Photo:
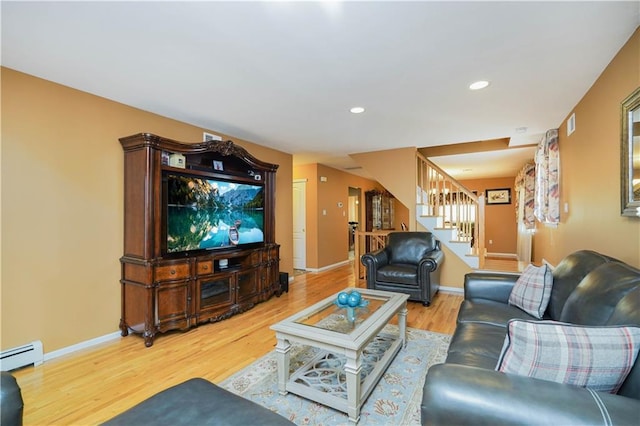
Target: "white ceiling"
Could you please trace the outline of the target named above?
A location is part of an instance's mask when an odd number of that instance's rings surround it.
[[[511,137],[513,146],[537,142],[545,130],[559,126],[640,23],[640,1],[610,2],[335,2],[2,2],[2,65],[132,106],[291,153],[295,164],[317,162],[338,168],[354,166],[347,154],[403,147],[426,147],[498,138]],[[471,82],[481,79],[492,81],[488,89],[476,92],[466,89]],[[498,153],[472,156],[497,167]],[[366,112],[357,116],[348,112],[350,106],[365,106]]]
[[[431,160],[453,177],[459,180],[473,179],[493,177],[514,177],[526,163],[533,161],[535,152],[535,147],[528,146],[526,147],[516,147],[505,150],[480,152],[434,157],[430,157]]]

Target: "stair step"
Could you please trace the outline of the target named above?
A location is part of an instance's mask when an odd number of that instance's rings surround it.
[[[432,216],[420,214],[416,216],[418,220],[427,230],[431,230],[442,243],[447,246],[466,264],[473,269],[478,267],[479,261],[479,257],[470,246],[470,240],[467,241],[455,239],[457,231],[456,227],[443,228],[442,226],[436,226],[442,220],[442,216]]]

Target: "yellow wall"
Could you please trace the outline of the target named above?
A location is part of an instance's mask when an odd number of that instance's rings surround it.
[[[621,217],[620,185],[621,127],[620,107],[623,99],[640,86],[640,27],[612,61],[582,99],[567,116],[574,112],[576,117],[576,131],[567,137],[565,121],[559,124],[561,221],[557,228],[547,228],[538,224],[534,240],[534,259],[536,263],[545,259],[555,265],[567,254],[580,249],[593,249],[640,267],[640,218]],[[569,212],[564,214],[564,204],[567,203]]]
[[[401,210],[396,217],[396,229],[399,229],[398,218],[405,221],[410,230],[415,230],[416,212],[415,208],[416,192],[416,147],[394,149],[364,153],[349,154],[350,156],[393,195],[399,203],[409,208],[405,211]]]
[[[1,314],[2,350],[39,339],[43,340],[45,353],[117,331],[120,314],[120,259],[123,247],[123,154],[118,138],[141,132],[148,132],[181,141],[201,142],[203,129],[153,114],[2,67],[2,248]],[[279,165],[276,181],[276,241],[281,244],[281,270],[292,272],[292,159],[290,155],[222,134],[238,143],[258,159]]]
[[[555,265],[570,253],[582,249],[591,249],[614,257],[640,268],[640,219],[620,216],[620,102],[640,85],[640,27],[612,61],[571,113],[576,112],[576,131],[570,136],[566,136],[566,121],[558,124],[559,130],[561,189],[561,212],[568,203],[569,213],[562,213],[561,222],[557,228],[547,228],[538,224],[533,243],[534,250],[533,261],[538,264],[544,259]],[[416,181],[407,175],[416,168],[407,166],[413,163],[406,154],[416,148],[402,148],[395,150],[381,151],[351,155],[361,165],[391,191],[397,186],[404,185],[414,191],[414,186],[406,183]],[[462,287],[461,275],[454,271],[459,266],[445,261],[442,277],[442,285]]]
[[[119,259],[122,253],[123,211],[123,156],[118,138],[140,132],[149,132],[181,141],[200,141],[203,129],[133,108],[7,69],[2,67],[2,216],[1,318],[2,350],[40,338],[48,352],[116,331],[120,314]],[[640,33],[639,29],[609,65],[576,107],[576,132],[567,137],[565,123],[560,124],[561,204],[568,204],[569,210],[557,228],[538,227],[534,240],[534,261],[547,260],[555,264],[569,253],[583,248],[594,249],[640,267],[640,219],[620,216],[620,102],[640,84]],[[341,200],[346,206],[348,186],[373,189],[372,181],[316,164],[300,175],[313,174],[314,186],[320,173],[342,184],[326,194],[319,190],[313,212],[327,208],[327,218],[316,217],[315,244],[318,253],[309,252],[309,267],[318,268],[346,260],[334,247],[346,245],[346,221],[336,203]],[[281,245],[281,269],[292,273],[292,161],[290,155],[225,135],[220,136],[232,139],[261,160],[278,164],[276,196],[276,239]],[[415,168],[402,165],[413,164],[414,147],[397,150],[359,154],[357,160],[366,163],[367,167],[384,171],[384,179],[378,179],[399,201],[414,199]],[[409,208],[410,228],[415,229],[415,211]]]
[[[440,285],[445,287],[462,289],[464,286],[464,275],[473,271],[473,269],[466,264],[460,257],[448,248],[445,244],[441,244],[441,248],[444,254],[444,258],[440,267]],[[430,231],[423,226],[418,221],[416,231]]]
[[[306,267],[310,269],[318,269],[318,227],[317,225],[319,213],[318,208],[318,190],[319,178],[317,170],[318,164],[308,164],[301,166],[295,166],[293,169],[293,180],[306,180],[306,198],[305,217],[306,255]]]
[[[489,189],[494,189],[511,188],[511,204],[501,204],[485,205],[485,247],[488,253],[513,254],[517,253],[517,228],[515,210],[515,176],[513,177],[508,177],[484,179],[477,179],[459,180],[466,188],[479,194],[485,193]]]
[[[409,214],[410,209],[406,206],[399,200],[396,198],[394,198],[394,220],[393,229],[398,231],[402,230],[402,225],[404,223],[408,230],[411,222],[410,212]]]
[[[306,265],[309,270],[321,269],[347,261],[349,249],[348,203],[349,187],[361,188],[360,229],[364,230],[365,215],[364,200],[364,193],[370,190],[383,188],[375,181],[371,180],[320,164],[310,164],[293,167],[293,179],[306,179],[306,248],[307,252]],[[406,209],[400,208],[400,218],[407,217]],[[321,182],[319,177],[327,177],[326,182]],[[338,203],[342,203],[342,207],[338,207]],[[326,216],[322,213],[326,209]]]

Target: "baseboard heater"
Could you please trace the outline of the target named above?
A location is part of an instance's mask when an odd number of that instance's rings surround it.
[[[1,371],[7,371],[33,364],[35,366],[42,364],[44,359],[42,342],[38,340],[25,345],[0,352],[0,367]]]

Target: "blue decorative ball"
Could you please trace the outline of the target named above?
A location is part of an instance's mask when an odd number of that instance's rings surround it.
[[[340,305],[346,305],[348,304],[349,294],[345,292],[340,292],[337,297],[337,300]]]
[[[352,293],[348,296],[348,300],[347,302],[348,306],[353,307],[355,307],[359,305],[361,300],[361,295],[358,293]]]

